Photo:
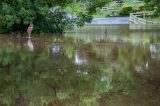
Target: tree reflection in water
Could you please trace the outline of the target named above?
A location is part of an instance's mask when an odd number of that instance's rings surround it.
[[[108,49],[101,50],[103,56],[96,55],[100,49],[97,49],[94,43],[92,44],[81,44],[84,46],[76,46],[72,40],[65,38],[63,42],[53,46],[52,44],[56,42],[52,42],[46,45],[42,45],[38,51],[38,48],[40,45],[34,48],[33,43],[30,39],[28,45],[35,52],[29,52],[25,47],[25,43],[23,48],[19,48],[19,44],[14,43],[8,39],[0,48],[0,103],[5,105],[26,106],[91,106],[95,106],[100,105],[98,101],[101,97],[102,94],[112,91],[123,91],[127,92],[130,87],[134,85],[134,66],[144,62],[146,53],[145,51],[141,51],[137,52],[138,48],[132,48],[131,46],[125,47],[120,45],[114,50],[110,45]],[[83,54],[78,54],[77,49],[82,51]],[[111,59],[107,62],[106,59]],[[106,47],[104,44],[102,48]],[[58,52],[63,51],[64,53]],[[106,55],[107,53],[111,55]],[[107,58],[111,56],[112,58]],[[36,40],[33,41],[37,42]]]

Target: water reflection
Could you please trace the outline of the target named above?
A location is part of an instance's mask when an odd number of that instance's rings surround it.
[[[79,65],[83,65],[87,64],[87,61],[85,52],[80,51],[76,50],[75,53],[75,64]]]
[[[158,30],[154,39],[150,36],[151,32],[145,32],[144,36],[139,36],[144,32],[133,32],[123,27],[114,27],[108,26],[111,30],[107,29],[107,35],[103,34],[105,42],[95,42],[97,34],[93,31],[94,33],[67,33],[65,38],[61,38],[49,36],[27,39],[23,38],[20,44],[17,39],[9,36],[0,37],[0,105],[17,106],[92,106],[116,106],[115,103],[125,106],[130,100],[132,105],[148,106],[154,104],[154,103],[159,104],[160,95],[159,92],[159,83],[160,79],[159,74],[160,62],[157,57],[153,59],[151,55],[159,53],[159,46],[157,45],[160,39],[158,39]],[[133,41],[140,38],[144,45],[140,45],[138,40],[134,45]],[[120,97],[124,102],[118,101]],[[33,52],[28,51],[28,47],[30,48]],[[121,31],[125,34],[121,35],[117,34],[122,34]],[[118,33],[116,33],[114,29],[116,29]],[[72,37],[67,37],[71,34]]]
[[[78,105],[82,106],[95,103],[95,106],[98,104],[97,100],[101,94],[108,91],[112,89],[111,80],[109,76],[107,71],[109,67],[104,68],[97,62],[96,67],[93,61],[97,61],[96,60],[93,55],[92,60],[88,59],[91,58],[85,50],[87,46],[85,43],[83,46],[76,46],[77,48],[73,52],[75,56],[75,60],[69,58],[70,52],[65,53],[60,55],[52,55],[54,53],[59,53],[60,48],[56,47],[70,47],[74,48],[72,44],[72,40],[67,42],[68,44],[65,43],[60,46],[59,44],[51,43],[50,46],[47,45],[40,51],[36,48],[39,52],[30,52],[24,48],[19,51],[19,48],[14,48],[14,46],[18,47],[19,45],[18,43],[13,46],[4,45],[1,49],[1,55],[0,53],[1,60],[1,64],[4,65],[0,67],[1,76],[0,91],[1,95],[2,95],[0,100],[2,104],[15,105],[24,105],[28,106],[43,105],[60,105],[62,106],[67,104],[70,105],[72,104],[73,106]],[[11,45],[13,44],[12,40],[6,40]],[[53,48],[57,51],[52,52]],[[82,52],[78,51],[79,48]],[[49,51],[47,50],[51,51],[51,56]],[[37,41],[34,39],[35,43]],[[85,66],[82,64],[87,64]],[[102,67],[101,72],[100,67]],[[90,64],[87,63],[90,61]],[[51,46],[51,50],[50,49]]]
[[[152,59],[155,59],[160,60],[160,44],[158,43],[154,44],[150,44],[150,48],[149,46],[150,50]]]
[[[54,44],[52,48],[52,53],[57,54],[61,54],[62,53],[62,49],[60,44]]]
[[[71,32],[66,33],[66,36],[73,37],[76,39],[80,39],[84,41],[89,43],[90,42],[96,41],[101,42],[108,41],[118,43],[132,43],[134,45],[142,45],[142,46],[148,43],[150,43],[151,38],[157,39],[155,38],[159,37],[159,26],[156,28],[152,27],[149,29],[143,29],[139,30],[133,29],[129,29],[129,25],[103,25],[101,26],[86,26],[83,28],[76,29],[75,33]]]
[[[33,43],[30,37],[28,39],[27,45],[28,43],[28,47],[30,51],[34,51],[34,48]]]

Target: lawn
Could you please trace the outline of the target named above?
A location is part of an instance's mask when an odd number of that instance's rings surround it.
[[[149,21],[158,22],[160,23],[160,15],[159,17],[154,17],[146,19]]]
[[[110,2],[109,4],[106,4],[106,7],[111,8],[113,9],[106,11],[100,11],[100,10],[92,16],[95,18],[104,18],[110,16],[115,16],[119,15],[120,10],[121,12],[122,7],[117,7],[114,2]],[[75,16],[79,14],[77,13],[83,12],[81,13],[85,13],[86,11],[86,9],[85,5],[79,2],[80,3],[74,3],[70,6],[68,6],[63,10],[66,12],[71,14]],[[123,8],[125,6],[131,6],[135,9],[139,7],[144,5],[144,3],[140,2],[138,1],[140,0],[135,0],[134,2],[131,0],[124,0]]]

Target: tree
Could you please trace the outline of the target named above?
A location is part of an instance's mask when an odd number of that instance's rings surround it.
[[[160,5],[159,0],[143,0],[146,2],[147,6],[147,8],[152,9],[150,10],[155,10],[157,13],[160,12]]]
[[[83,25],[85,21],[88,21],[92,19],[92,15],[96,12],[96,8],[104,5],[110,0],[81,0],[80,2],[89,4],[83,8],[86,8],[87,12],[83,13],[80,12],[77,16],[76,22],[74,19],[67,18],[65,14],[66,14],[63,10],[65,7],[74,3],[78,2],[79,1],[71,0],[1,0],[0,9],[0,23],[1,23],[0,27],[0,31],[1,33],[18,32],[25,32],[27,27],[31,21],[34,25],[34,31],[37,32],[62,32],[67,28],[69,28],[73,26],[73,24],[82,25]],[[55,11],[50,11],[53,10]]]

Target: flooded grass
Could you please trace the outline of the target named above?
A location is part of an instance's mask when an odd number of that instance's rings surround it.
[[[2,36],[0,39],[0,91],[0,105],[17,106],[135,106],[152,106],[160,104],[160,89],[159,84],[160,80],[159,73],[159,66],[160,62],[159,58],[153,58],[159,55],[159,50],[158,39],[160,34],[160,30],[152,31],[152,30],[145,32],[145,30],[139,31],[131,31],[128,26],[124,25],[114,26],[92,26],[85,29],[87,33],[76,31],[78,32],[67,33],[63,36],[33,36],[32,39],[7,36]],[[95,28],[99,32],[94,31]]]

